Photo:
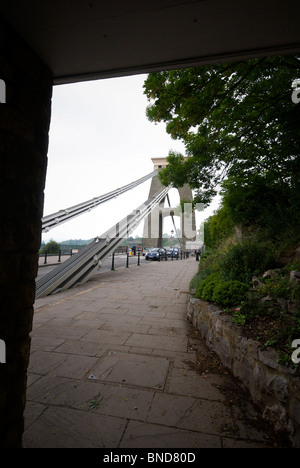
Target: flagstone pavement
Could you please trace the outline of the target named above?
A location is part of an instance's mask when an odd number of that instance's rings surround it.
[[[86,284],[36,301],[32,337],[23,441],[23,448],[210,448],[271,447],[273,443],[262,429],[249,424],[249,420],[256,421],[260,418],[252,404],[247,401],[248,418],[246,422],[239,405],[232,400],[228,401],[228,394],[235,395],[237,385],[230,375],[210,369],[198,373],[194,365],[199,355],[210,355],[208,351],[186,319],[186,305],[189,282],[197,270],[198,262],[193,258],[182,260],[150,263],[98,274]]]

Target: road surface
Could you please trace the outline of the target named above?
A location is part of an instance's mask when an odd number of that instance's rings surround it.
[[[126,267],[127,257],[126,255],[115,255],[114,264],[114,269],[124,268]],[[43,264],[39,266],[37,280],[52,270],[58,265],[48,264],[50,265],[43,265]],[[110,256],[104,260],[102,266],[100,270],[95,272],[95,274],[99,274],[112,268],[112,257]],[[129,256],[129,266],[137,265],[138,261],[138,255],[134,256]],[[144,256],[140,256],[140,263],[149,264],[153,261],[146,261]],[[167,261],[171,261],[170,257]]]

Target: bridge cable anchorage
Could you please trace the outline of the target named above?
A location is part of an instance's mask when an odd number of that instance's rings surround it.
[[[89,200],[73,206],[69,208],[63,209],[55,213],[46,216],[42,218],[42,232],[46,233],[51,229],[59,225],[85,213],[90,212],[94,208],[110,200],[143,183],[147,180],[157,175],[158,171],[156,170],[149,174],[120,188],[118,188],[112,191]]]
[[[153,197],[149,197],[145,202],[102,235],[97,237],[90,243],[41,278],[36,281],[36,298],[54,294],[86,282],[90,279],[97,269],[100,269],[104,259],[112,253],[133,228],[136,228],[145,217],[149,215],[154,208],[166,197],[170,187],[164,187],[156,193]]]

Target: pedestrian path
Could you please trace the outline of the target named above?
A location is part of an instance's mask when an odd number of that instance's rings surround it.
[[[257,422],[259,418],[251,404],[244,401],[247,406],[247,421],[237,398],[237,385],[228,374],[216,366],[212,356],[186,319],[186,305],[189,282],[197,270],[198,262],[192,258],[180,261],[154,262],[150,265],[140,265],[99,274],[86,284],[53,296],[36,300],[29,372],[23,443],[24,448],[77,448],[81,447],[132,448],[188,448],[257,447],[272,446],[272,442],[260,427],[249,424],[249,420]],[[202,357],[205,368],[200,367]]]

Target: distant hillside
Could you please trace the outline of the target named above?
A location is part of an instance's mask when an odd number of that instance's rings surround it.
[[[93,238],[92,238],[88,240],[78,239],[71,239],[60,242],[60,245],[75,246],[73,245],[82,246],[86,245],[91,242],[92,242]]]

